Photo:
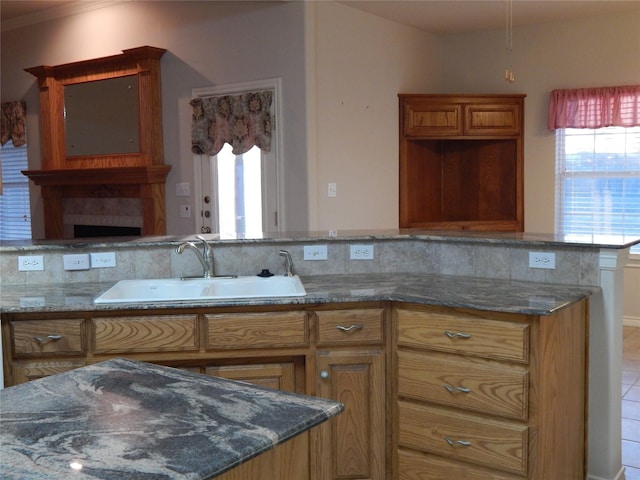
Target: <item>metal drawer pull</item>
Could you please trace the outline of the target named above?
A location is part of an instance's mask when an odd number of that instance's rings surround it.
[[[341,330],[339,331],[345,332],[356,331],[364,329],[364,325],[360,324],[351,324],[351,325],[347,327],[340,325],[336,326],[336,329]]]
[[[448,392],[452,393],[459,392],[466,393],[470,393],[471,389],[464,387],[454,387],[448,384],[445,384],[444,387]]]
[[[452,439],[448,437],[444,437],[445,441],[450,445],[453,446],[471,446],[471,442],[467,441],[459,440],[452,440]]]
[[[61,335],[49,335],[45,338],[43,338],[38,336],[34,336],[33,339],[37,342],[41,344],[44,344],[53,341],[58,341],[62,339],[64,337]]]
[[[460,332],[452,332],[447,330],[443,333],[448,337],[452,339],[458,337],[460,338],[467,339],[471,338],[471,335],[466,333]]]

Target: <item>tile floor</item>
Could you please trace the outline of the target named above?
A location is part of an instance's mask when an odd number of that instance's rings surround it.
[[[625,326],[623,330],[623,369],[622,392],[622,461],[626,471],[626,480],[640,480],[640,327],[633,327]]]

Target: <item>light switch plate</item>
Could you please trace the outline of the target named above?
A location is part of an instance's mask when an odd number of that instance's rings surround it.
[[[72,254],[68,255],[63,255],[63,266],[64,270],[72,271],[75,270],[86,270],[90,269],[90,258],[89,254]]]
[[[307,245],[303,247],[303,255],[304,260],[327,260],[328,257],[327,252],[327,245]]]

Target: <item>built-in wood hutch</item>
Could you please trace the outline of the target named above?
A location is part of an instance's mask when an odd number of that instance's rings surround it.
[[[41,169],[23,171],[35,184],[40,186],[44,207],[44,223],[45,237],[49,239],[65,238],[63,224],[63,198],[137,198],[141,201],[142,235],[161,235],[166,233],[165,210],[165,181],[171,166],[164,165],[163,151],[160,64],[165,49],[146,46],[125,50],[118,55],[54,66],[41,66],[25,69],[37,77],[40,94],[40,111],[42,160]],[[125,79],[123,96],[113,92],[112,82]],[[75,108],[72,120],[71,96],[77,104],[80,99],[89,99]],[[72,127],[79,130],[72,140]]]
[[[459,95],[399,94],[399,139],[399,215],[401,228],[463,229],[475,230],[524,231],[523,199],[523,139],[524,95]]]

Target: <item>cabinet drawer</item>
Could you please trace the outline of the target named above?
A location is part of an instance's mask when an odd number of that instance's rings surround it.
[[[14,384],[19,384],[57,374],[85,366],[86,362],[83,360],[64,360],[54,361],[16,361],[13,365]]]
[[[322,345],[326,344],[371,343],[382,343],[384,338],[383,330],[384,320],[384,309],[355,309],[353,310],[342,310],[320,311],[316,312],[318,319],[318,344]]]
[[[435,103],[431,101],[412,100],[414,101],[407,101],[404,106],[403,127],[403,134],[406,136],[428,136],[461,135],[463,131],[463,123],[462,118],[463,110],[461,104],[451,103]]]
[[[11,322],[14,352],[16,357],[40,356],[45,355],[49,356],[58,354],[62,355],[83,354],[86,350],[83,338],[83,319],[62,319],[58,320],[35,320]]]
[[[398,325],[398,344],[400,345],[451,352],[501,360],[528,363],[529,345],[529,324],[481,318],[463,314],[449,314],[436,311],[420,311],[397,309]]]
[[[93,318],[94,334],[94,352],[99,353],[154,352],[177,351],[191,351],[198,350],[197,315],[163,315],[159,316],[148,316],[97,318]]]
[[[398,356],[398,379],[400,396],[437,403],[443,405],[518,419],[526,420],[528,409],[528,375],[527,371],[506,368],[474,362],[464,358],[431,354],[399,351]]]
[[[528,427],[522,424],[503,422],[473,415],[459,413],[443,409],[399,401],[399,445],[406,447],[442,455],[451,459],[455,459],[523,475],[527,474],[528,444]]]
[[[483,104],[481,105],[465,105],[464,111],[465,127],[465,133],[471,135],[515,135],[520,133],[521,115],[519,106],[515,104]]]
[[[398,480],[433,480],[454,479],[458,480],[462,479],[467,480],[523,480],[523,477],[506,473],[493,471],[480,467],[464,463],[457,463],[441,457],[400,449],[398,450],[399,469]]]
[[[307,312],[298,311],[293,312],[283,312],[223,314],[206,315],[206,349],[239,349],[259,347],[285,347],[308,346],[308,327]]]

